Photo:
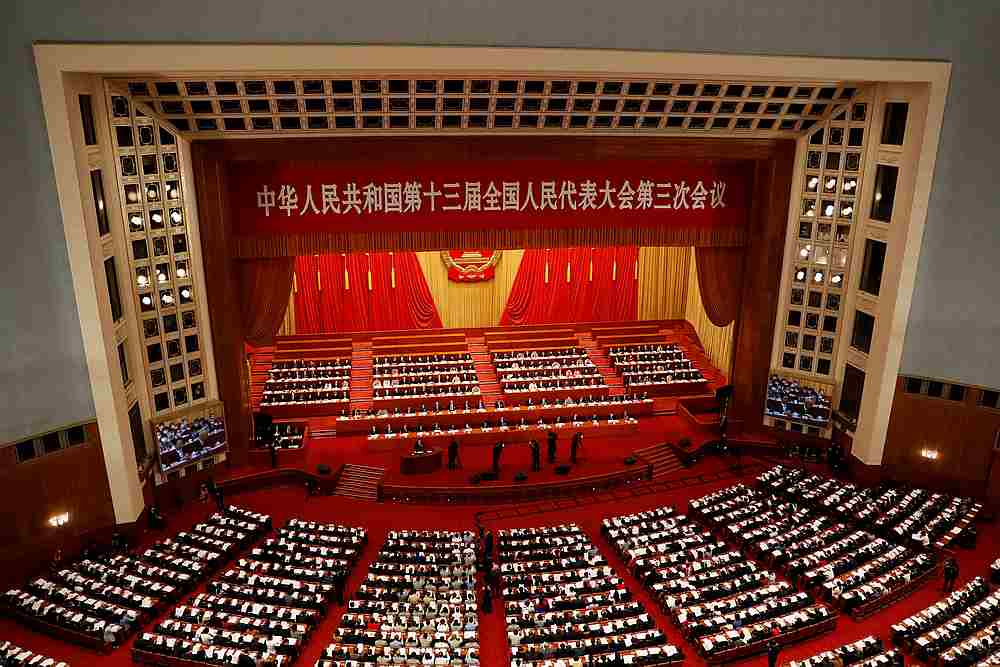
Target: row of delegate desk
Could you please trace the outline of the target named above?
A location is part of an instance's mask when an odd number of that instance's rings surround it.
[[[575,403],[571,405],[525,406],[494,408],[445,410],[420,412],[412,414],[395,414],[388,412],[384,414],[366,415],[357,417],[343,416],[337,419],[337,434],[351,435],[370,434],[373,426],[379,434],[384,434],[386,427],[390,425],[397,431],[404,425],[408,425],[412,431],[420,427],[430,431],[436,422],[444,429],[454,426],[461,431],[466,423],[478,427],[485,419],[496,425],[501,417],[506,418],[512,427],[516,427],[522,418],[531,423],[536,423],[540,418],[550,422],[559,417],[569,418],[576,414],[589,418],[596,414],[601,419],[606,419],[611,413],[620,418],[626,410],[632,417],[647,416],[653,413],[653,398],[619,402],[596,402]]]
[[[565,422],[556,425],[546,424],[543,428],[534,423],[525,428],[518,427],[461,429],[424,432],[396,433],[390,436],[382,435],[368,438],[370,448],[381,451],[399,448],[403,451],[411,452],[413,443],[421,439],[425,446],[432,449],[447,447],[453,439],[457,439],[462,447],[492,445],[501,440],[508,445],[528,442],[533,439],[542,442],[550,430],[562,433],[567,440],[576,432],[581,432],[585,437],[617,437],[631,435],[638,432],[639,426],[635,416],[626,420],[618,420],[614,423],[603,421],[594,422],[590,419],[577,422]]]

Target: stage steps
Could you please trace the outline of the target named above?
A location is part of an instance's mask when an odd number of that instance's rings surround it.
[[[379,467],[351,464],[345,464],[343,468],[333,495],[369,500],[378,500],[378,485],[384,476],[386,469]]]
[[[609,388],[609,396],[623,395],[625,390],[622,378],[617,372],[607,355],[589,331],[577,333],[577,338],[581,347],[585,348],[590,358],[598,369]]]
[[[362,340],[353,342],[351,365],[350,392],[350,410],[368,410],[372,404],[372,381],[373,369],[372,344],[370,340]]]
[[[653,465],[652,478],[654,481],[670,475],[684,468],[685,466],[676,455],[671,447],[667,443],[662,443],[634,451],[634,455],[642,461]]]
[[[269,377],[269,371],[273,362],[274,347],[262,347],[256,349],[253,354],[253,359],[250,371],[250,403],[252,411],[258,411],[262,400],[262,396],[266,381]]]
[[[467,340],[468,349],[472,357],[479,384],[483,402],[488,407],[494,406],[497,399],[502,396],[502,390],[488,349],[485,342],[485,337],[473,337],[469,336]]]

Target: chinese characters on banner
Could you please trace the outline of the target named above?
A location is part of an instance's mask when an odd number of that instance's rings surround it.
[[[747,216],[751,175],[748,163],[719,163],[663,160],[547,161],[490,160],[479,162],[356,162],[332,161],[234,162],[227,169],[229,200],[237,235],[258,235],[323,232],[408,231],[440,231],[531,228],[671,226],[690,229],[743,227]]]
[[[256,206],[268,218],[274,209],[276,215],[329,215],[410,214],[419,213],[425,207],[429,213],[455,211],[470,213],[485,211],[580,211],[610,209],[627,210],[724,208],[727,183],[718,179],[707,184],[700,180],[690,184],[683,180],[677,183],[640,180],[634,186],[627,180],[616,182],[606,178],[600,187],[595,181],[519,181],[488,182],[484,191],[482,181],[470,181],[436,184],[434,180],[387,183],[323,183],[314,188],[313,183],[271,185],[264,183],[256,194]]]

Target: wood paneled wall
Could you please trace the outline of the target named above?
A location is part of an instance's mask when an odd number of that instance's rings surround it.
[[[981,390],[974,388],[966,389],[965,401],[955,401],[904,392],[902,376],[897,381],[883,456],[883,475],[936,489],[950,490],[967,495],[985,494],[993,499],[1000,496],[1000,452],[996,452],[996,464],[988,481],[986,477],[997,432],[1000,428],[1000,411],[977,406]],[[940,456],[935,460],[926,459],[919,454],[923,448],[937,450]]]
[[[736,323],[735,321],[724,327],[717,326],[711,322],[704,308],[698,283],[696,260],[693,252],[689,252],[690,260],[688,264],[688,284],[687,297],[683,316],[695,329],[707,355],[715,367],[721,370],[727,378],[731,378],[733,348],[733,337]]]
[[[643,247],[639,249],[638,314],[639,320],[657,320],[684,319],[689,289],[689,266],[693,253],[691,247],[665,246]]]
[[[116,523],[97,423],[85,424],[86,442],[17,464],[15,446],[0,448],[0,503],[4,508],[4,520],[0,522],[0,587],[19,586],[49,563],[55,551],[61,547],[67,555],[77,551],[84,537],[97,531],[106,531]],[[70,523],[59,530],[46,523],[50,516],[64,512],[70,513]]]
[[[449,281],[447,267],[442,260],[440,252],[416,252],[417,258],[445,328],[476,328],[497,326],[504,309],[524,253],[524,249],[503,251],[501,258],[496,266],[493,280],[475,283],[460,283]]]

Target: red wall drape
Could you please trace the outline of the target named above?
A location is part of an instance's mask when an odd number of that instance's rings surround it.
[[[713,324],[717,326],[725,326],[734,321],[738,315],[741,303],[745,249],[724,247],[696,247],[695,258],[700,294],[706,313]]]
[[[503,326],[527,324],[634,320],[638,318],[638,282],[636,278],[638,248],[634,246],[601,248],[580,247],[543,249],[529,249],[525,252],[500,322]],[[549,282],[545,281],[547,264]],[[567,265],[570,269],[567,282]]]
[[[442,323],[415,254],[411,252],[328,254],[295,258],[296,291],[295,296],[296,332],[301,334],[350,331],[373,331],[440,328]]]
[[[239,297],[245,341],[254,346],[270,344],[281,326],[288,304],[288,294],[292,288],[294,263],[291,258],[245,260],[238,263],[240,291]]]

